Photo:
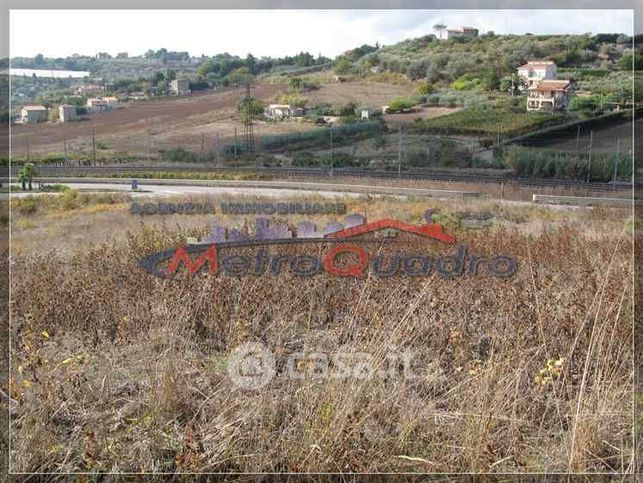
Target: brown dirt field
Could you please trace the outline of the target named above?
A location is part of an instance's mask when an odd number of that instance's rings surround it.
[[[26,156],[28,144],[30,153],[63,153],[66,139],[68,152],[92,153],[91,131],[93,126],[98,150],[105,150],[146,156],[149,149],[153,157],[159,150],[179,147],[199,151],[203,141],[205,150],[215,149],[218,144],[233,140],[235,127],[241,132],[236,106],[242,93],[239,89],[230,88],[181,98],[169,98],[131,103],[113,111],[89,115],[83,122],[65,124],[51,123],[12,126],[11,140],[13,156]],[[391,99],[408,94],[408,87],[359,81],[327,84],[322,85],[320,89],[304,94],[309,100],[309,105],[326,102],[336,105],[353,101],[360,105],[379,107],[388,103]],[[269,123],[257,121],[254,128],[256,136],[308,130],[318,128],[312,124],[297,122]],[[253,95],[266,103],[273,102],[277,93],[286,89],[284,84],[260,84],[253,88]]]
[[[109,150],[142,153],[147,152],[147,138],[146,133],[150,132],[150,142],[152,151],[168,147],[188,147],[201,146],[201,133],[207,131],[214,139],[218,133],[221,138],[233,136],[234,126],[238,123],[231,122],[236,116],[236,108],[239,97],[243,94],[238,90],[230,88],[212,93],[198,94],[179,99],[170,98],[132,103],[110,112],[100,113],[87,116],[87,120],[76,123],[62,124],[45,123],[41,124],[12,126],[11,140],[13,155],[25,155],[28,141],[31,153],[62,152],[65,138],[70,150],[84,150],[91,149],[91,129],[94,128],[97,142],[105,144]],[[252,94],[268,102],[284,85],[256,85]],[[207,128],[215,124],[217,129]],[[223,119],[228,121],[219,124]]]
[[[317,90],[305,93],[304,96],[308,98],[310,105],[320,103],[329,103],[334,105],[347,103],[352,101],[361,106],[367,106],[373,108],[381,108],[382,105],[388,105],[395,98],[409,95],[410,91],[408,87],[381,83],[361,81],[345,82],[324,84]]]

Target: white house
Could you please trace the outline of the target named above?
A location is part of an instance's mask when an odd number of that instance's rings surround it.
[[[47,120],[47,108],[41,105],[34,105],[30,106],[24,106],[21,111],[21,119],[23,123],[32,123],[43,122]]]
[[[527,111],[534,111],[543,110],[554,111],[566,111],[568,108],[569,101],[573,93],[573,86],[569,80],[554,80],[546,79],[539,82],[529,89],[527,104]]]
[[[539,82],[543,80],[548,80],[557,79],[557,65],[552,61],[528,61],[527,63],[517,68],[518,75],[524,78],[529,89],[534,86]]]
[[[282,119],[292,117],[300,117],[304,115],[304,109],[299,107],[288,105],[290,104],[271,104],[266,108],[264,110],[264,115],[271,119]]]

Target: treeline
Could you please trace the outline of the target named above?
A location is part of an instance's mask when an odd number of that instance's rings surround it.
[[[248,54],[245,59],[227,54],[223,54],[208,58],[201,63],[197,70],[197,75],[215,82],[220,82],[227,78],[229,82],[235,80],[228,77],[234,73],[248,75],[257,75],[269,72],[273,69],[282,66],[308,67],[327,64],[331,60],[320,55],[316,57],[307,52],[302,52],[294,56],[288,56],[280,58],[274,58],[268,57],[256,58],[252,54]]]

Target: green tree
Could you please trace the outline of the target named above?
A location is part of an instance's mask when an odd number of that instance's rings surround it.
[[[353,68],[353,64],[348,58],[344,56],[340,56],[335,63],[334,68],[335,72],[340,75],[347,74],[351,72]]]
[[[249,72],[253,74],[255,73],[256,61],[255,57],[250,53],[248,53],[246,58],[245,61],[245,65],[248,69]]]
[[[643,70],[643,55],[641,52],[637,52],[635,56],[632,50],[624,54],[619,60],[618,64],[620,69],[625,70],[631,71],[634,66],[634,70]]]
[[[238,106],[238,110],[241,116],[242,121],[249,119],[253,119],[259,116],[263,113],[263,105],[261,101],[253,97],[247,98],[243,97],[239,102]]]
[[[170,81],[175,80],[176,78],[176,72],[172,69],[170,69],[168,68],[165,73],[165,80]]]
[[[437,32],[440,39],[442,39],[443,33],[446,29],[446,25],[441,23],[438,23],[433,26],[433,30]]]
[[[201,77],[206,77],[210,73],[218,73],[220,69],[220,65],[212,59],[209,59],[204,62],[200,64],[197,70],[197,75]]]
[[[26,190],[27,184],[29,190],[32,191],[32,184],[33,178],[36,174],[36,169],[33,163],[26,163],[19,172],[18,179],[21,184],[22,190]]]
[[[517,96],[526,89],[526,82],[524,78],[514,73],[510,76],[503,77],[499,83],[499,90],[503,92],[507,92],[512,95]]]
[[[249,82],[253,77],[248,68],[249,67],[241,67],[236,69],[235,69],[228,74],[227,77],[230,83],[235,84],[239,84]]]
[[[294,77],[290,79],[289,84],[290,88],[296,91],[299,91],[303,89],[305,83],[303,79],[300,77]]]
[[[483,86],[485,90],[491,91],[498,90],[500,85],[500,78],[497,71],[492,68],[484,73],[483,78]]]

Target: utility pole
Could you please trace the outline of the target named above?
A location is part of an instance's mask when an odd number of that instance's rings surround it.
[[[150,142],[151,144],[150,136],[151,138],[149,131],[147,134],[147,161],[149,164],[150,160]]]
[[[399,131],[399,137],[398,158],[398,178],[402,177],[401,176],[402,153],[403,151],[403,140],[402,127],[400,124]]]
[[[64,165],[66,166],[68,165],[68,161],[67,146],[66,139],[64,139]]]
[[[616,153],[614,172],[613,184],[614,190],[616,190],[617,176],[618,170],[618,166],[620,159],[620,138],[617,138]]]
[[[581,126],[582,125],[578,124],[576,137],[575,146],[575,151],[578,152],[579,146],[580,134],[581,130]]]
[[[334,172],[333,150],[333,131],[331,127],[329,131],[330,137],[330,167],[331,167],[330,171],[330,175],[333,176]]]
[[[93,164],[95,167],[96,163],[96,155],[95,136],[95,131],[93,126],[91,131],[92,135],[92,158]]]
[[[592,154],[593,134],[593,130],[591,130],[590,133],[590,138],[589,153],[588,162],[587,183],[589,184],[590,180],[592,161]]]
[[[237,148],[238,141],[237,134],[237,128],[235,125],[234,132],[234,156],[236,160],[238,155]]]

